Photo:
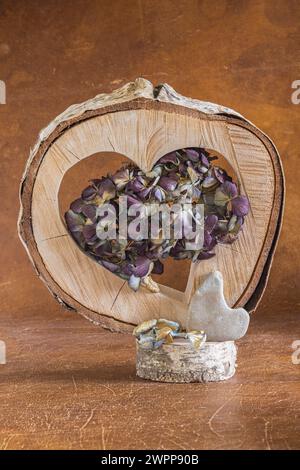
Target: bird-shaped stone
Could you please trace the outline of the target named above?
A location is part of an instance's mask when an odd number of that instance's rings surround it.
[[[225,300],[223,290],[223,278],[221,272],[215,271],[208,275],[192,297],[189,307],[186,325],[188,330],[204,330],[207,336],[207,341],[234,341],[244,336],[248,328],[250,317],[247,311],[243,308],[230,308]]]

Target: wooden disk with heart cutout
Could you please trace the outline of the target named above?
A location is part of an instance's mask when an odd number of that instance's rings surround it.
[[[21,185],[21,208],[19,220],[19,233],[38,274],[58,301],[96,323],[116,331],[128,332],[137,324],[149,318],[167,316],[171,319],[176,315],[174,305],[187,305],[202,277],[214,270],[220,271],[224,279],[224,294],[229,306],[244,306],[249,311],[254,311],[264,290],[281,224],[284,194],[284,184],[282,168],[277,150],[269,138],[239,114],[224,107],[183,97],[166,84],[156,87],[146,80],[138,79],[109,94],[103,94],[81,104],[72,106],[54,120],[40,133],[39,138],[30,155]],[[161,284],[159,293],[152,293],[143,288],[134,293],[124,281],[105,269],[82,253],[70,236],[59,210],[59,190],[66,172],[72,167],[91,155],[100,152],[117,152],[128,157],[144,171],[149,171],[157,160],[168,152],[186,147],[200,147],[212,149],[225,157],[235,172],[242,191],[249,198],[251,210],[246,219],[243,232],[234,245],[234,251],[218,245],[215,258],[191,265],[185,292]],[[180,262],[178,262],[178,275],[180,275]]]

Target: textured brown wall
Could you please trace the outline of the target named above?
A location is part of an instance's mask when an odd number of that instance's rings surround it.
[[[299,265],[298,233],[299,193],[300,107],[291,103],[291,83],[300,77],[300,3],[296,0],[220,0],[216,1],[176,0],[42,0],[0,0],[0,79],[5,81],[7,88],[7,105],[0,105],[1,225],[0,267],[1,271],[1,316],[13,312],[17,320],[39,309],[61,310],[36,277],[17,236],[16,223],[19,206],[18,199],[18,187],[30,147],[35,141],[38,131],[70,104],[85,100],[101,92],[107,92],[139,76],[147,78],[155,83],[168,82],[182,94],[226,105],[242,113],[270,136],[277,146],[282,157],[287,183],[287,195],[284,225],[267,290],[259,311],[266,312],[274,307],[279,314],[287,314],[299,298]]]

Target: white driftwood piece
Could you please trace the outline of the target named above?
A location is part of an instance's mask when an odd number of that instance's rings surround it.
[[[150,318],[167,316],[175,320],[179,310],[187,311],[188,305],[203,276],[215,270],[222,272],[224,280],[224,295],[229,306],[243,306],[251,298],[261,278],[276,229],[280,203],[282,199],[280,164],[276,150],[268,138],[237,113],[225,107],[184,97],[165,84],[157,91],[148,80],[138,79],[109,94],[102,94],[81,104],[72,106],[54,120],[40,133],[38,141],[31,152],[21,186],[21,207],[19,219],[19,234],[38,274],[56,298],[64,305],[79,312],[87,318],[110,329],[129,332],[137,324]],[[234,251],[226,246],[217,246],[215,258],[196,264],[192,263],[185,293],[161,284],[159,293],[152,293],[143,288],[135,293],[128,287],[127,283],[86,256],[73,241],[59,212],[58,194],[65,173],[80,161],[98,152],[117,152],[128,157],[144,171],[150,170],[157,160],[166,153],[181,148],[199,146],[214,150],[225,156],[238,178],[242,193],[248,196],[250,203],[250,212],[246,219],[243,232],[234,245]]]
[[[155,381],[179,383],[198,382],[211,382],[222,381],[230,378],[234,375],[236,367],[236,359],[237,349],[233,341],[221,342],[208,342],[203,344],[199,350],[195,350],[189,342],[178,341],[166,346],[166,344],[155,350],[148,350],[141,348],[137,341],[137,375],[142,378]]]

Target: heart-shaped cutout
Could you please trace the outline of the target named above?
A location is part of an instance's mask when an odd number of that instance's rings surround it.
[[[175,151],[161,157],[155,164],[150,172],[143,172],[135,164],[129,164],[102,178],[92,180],[89,186],[83,190],[81,197],[73,201],[65,216],[67,227],[76,243],[85,253],[107,269],[124,279],[128,280],[130,286],[136,291],[143,283],[155,292],[156,288],[149,275],[163,273],[163,261],[168,257],[178,260],[185,259],[196,261],[204,260],[214,256],[214,247],[219,243],[232,243],[237,237],[250,207],[247,198],[239,194],[239,188],[228,171],[215,163],[217,159],[216,154],[205,149],[192,147]],[[147,236],[140,239],[132,237],[127,229],[126,237],[120,237],[121,225],[120,202],[125,195],[127,204],[127,216],[134,206],[148,207],[155,204],[161,209],[163,204],[173,208],[175,204],[190,204],[193,212],[198,204],[204,207],[203,231],[203,246],[196,249],[187,248],[188,241],[184,233],[179,239],[173,230],[171,237],[159,236],[154,238],[147,229]],[[112,217],[107,217],[102,210],[111,211]],[[148,221],[150,216],[147,208],[144,217]],[[174,221],[170,220],[170,226],[174,230]],[[104,238],[105,231],[110,233]]]

